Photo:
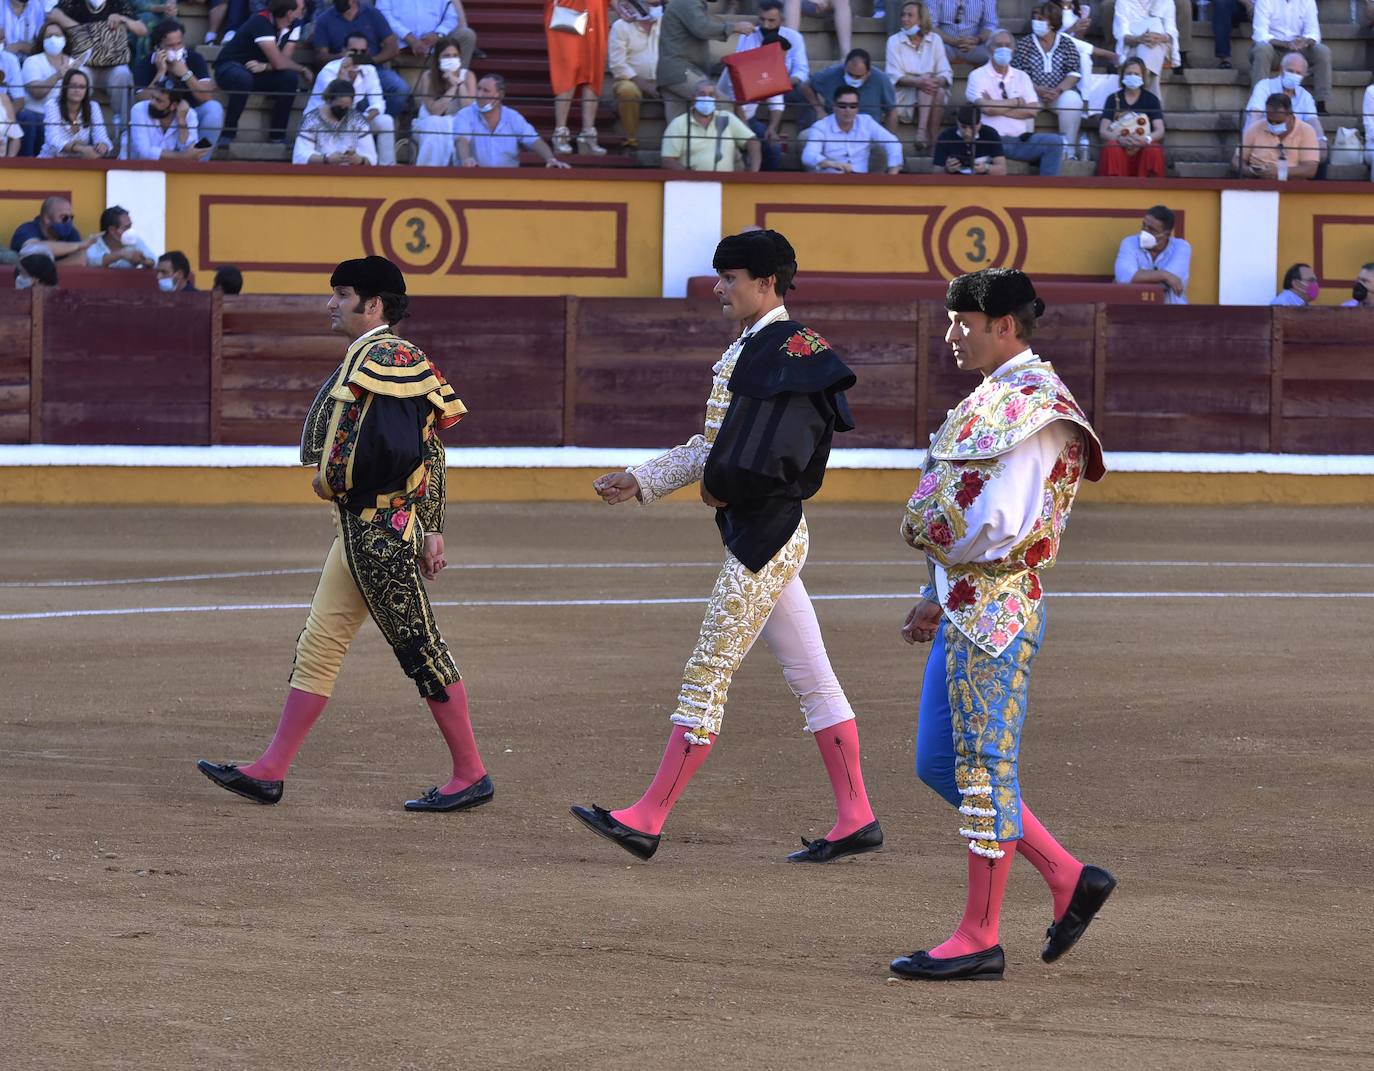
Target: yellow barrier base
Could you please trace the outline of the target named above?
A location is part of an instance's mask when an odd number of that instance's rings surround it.
[[[0,505],[286,505],[313,503],[309,471],[293,468],[20,466],[0,468]],[[1374,505],[1374,476],[1226,473],[1117,472],[1101,483],[1084,485],[1083,501],[1120,504],[1240,505],[1245,504],[1318,505]],[[451,502],[534,501],[592,502],[591,481],[605,470],[593,468],[474,468],[450,470],[448,489]],[[888,469],[831,469],[817,502],[902,504],[914,488],[914,472]],[[671,496],[684,502],[696,496],[695,488]]]

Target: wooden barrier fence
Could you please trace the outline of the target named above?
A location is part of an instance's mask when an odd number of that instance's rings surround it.
[[[287,444],[296,442],[305,407],[343,354],[344,340],[328,332],[323,297],[37,291],[0,291],[0,443]],[[1052,307],[1040,324],[1034,347],[1054,362],[1112,450],[1374,454],[1374,317],[1362,310],[1081,304]],[[472,412],[449,436],[462,445],[564,445],[657,447],[681,440],[699,430],[711,366],[732,337],[713,302],[616,298],[419,298],[402,330],[435,358]],[[793,309],[844,353],[860,378],[851,398],[859,429],[841,440],[846,447],[920,447],[973,381],[955,368],[943,338],[946,318],[940,303],[916,301],[885,304],[806,303]]]

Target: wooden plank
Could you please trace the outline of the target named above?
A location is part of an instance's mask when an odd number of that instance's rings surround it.
[[[43,398],[44,316],[44,301],[47,288],[35,287],[28,292],[31,296],[30,327],[30,404],[28,442],[39,443],[44,442],[43,416],[42,412]]]
[[[209,424],[209,442],[213,445],[220,443],[222,430],[222,410],[223,355],[222,350],[223,318],[223,294],[215,289],[212,294],[209,340],[209,382],[208,386]]]
[[[1282,451],[1283,422],[1283,401],[1284,387],[1283,378],[1285,318],[1277,314],[1278,310],[1271,310],[1271,335],[1270,356],[1271,360],[1269,410],[1269,435],[1268,450],[1276,453]]]
[[[927,341],[929,326],[929,303],[915,300],[912,304],[913,314],[915,349],[914,372],[914,448],[925,450],[929,444],[930,426],[927,401],[929,389],[929,355]]]
[[[1107,324],[1107,306],[1100,303],[1094,307],[1093,358],[1092,377],[1091,410],[1089,416],[1100,439],[1105,435],[1104,426],[1106,422],[1107,354],[1106,328]]]
[[[1283,432],[1284,452],[1293,453],[1342,454],[1374,454],[1374,420],[1324,417],[1315,419],[1285,417]]]
[[[1112,446],[1113,450],[1180,452],[1264,452],[1268,441],[1268,413],[1258,415],[1222,414],[1206,416],[1194,414],[1142,414],[1129,412],[1117,413],[1111,414]]]
[[[1374,381],[1374,360],[1369,359],[1374,350],[1374,342],[1356,338],[1343,340],[1337,343],[1295,339],[1289,336],[1285,326],[1283,365],[1284,377],[1287,382],[1296,379],[1348,382],[1355,381]],[[1374,340],[1374,323],[1371,336]]]
[[[0,443],[11,444],[22,444],[28,441],[30,422],[28,408],[21,412],[0,412]]]
[[[577,361],[580,309],[578,295],[566,296],[564,330],[562,423],[560,431],[560,442],[564,445],[573,445],[575,441],[572,437],[575,425],[578,388]]]
[[[0,412],[12,414],[21,412],[27,414],[29,406],[30,388],[27,382],[13,384],[0,384]]]

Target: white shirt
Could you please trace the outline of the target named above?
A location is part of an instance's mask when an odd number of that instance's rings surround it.
[[[804,38],[798,31],[782,26],[778,34],[790,43],[790,48],[784,50],[785,66],[793,86],[810,81],[810,70]],[[760,31],[756,31],[740,37],[737,44],[736,53],[744,52],[762,47],[763,41]],[[717,84],[718,94],[725,100],[734,101],[733,85],[728,70],[722,73]],[[782,111],[785,107],[784,96],[780,94],[765,99],[770,111]],[[752,117],[756,104],[743,105],[747,118]]]
[[[3,90],[14,100],[22,103],[25,98],[21,63],[17,55],[0,46],[0,71],[3,71],[5,82]],[[0,0],[0,9],[8,7],[7,0]]]
[[[943,81],[946,87],[952,85],[953,77],[947,51],[939,34],[933,32],[922,36],[919,45],[913,45],[911,39],[900,31],[887,38],[885,57],[885,71],[897,90],[901,77],[934,75]]]
[[[840,129],[836,116],[832,114],[813,124],[802,157],[803,166],[811,170],[819,170],[822,159],[850,164],[854,173],[868,173],[872,143],[881,143],[886,151],[888,168],[900,168],[903,162],[902,147],[898,138],[867,114],[858,113],[848,133]]]
[[[102,145],[111,147],[112,143],[106,132],[100,107],[94,100],[90,102],[91,124],[73,130],[65,120],[59,117],[58,105],[59,93],[51,92],[43,108],[45,131],[45,142],[38,156],[44,158],[53,158],[63,155],[62,151],[69,145],[78,143],[93,146]]]
[[[326,158],[333,154],[353,150],[369,164],[377,165],[375,141],[366,119],[355,110],[351,110],[343,120],[335,123],[331,115],[328,119],[321,108],[307,114],[299,129],[293,148],[292,164],[306,164],[316,154]]]
[[[382,324],[365,332],[357,338],[350,344],[349,349],[363,339],[371,335],[388,330],[390,325],[386,324]]]
[[[1366,89],[1363,99],[1363,123],[1365,134],[1365,148],[1367,152],[1374,152],[1374,83]]]
[[[46,54],[41,51],[30,56],[23,61],[21,71],[25,86],[26,104],[27,109],[41,114],[47,100],[60,85],[60,81],[40,97],[29,91],[28,87],[34,83],[46,80],[56,74],[56,70]],[[89,75],[89,69],[79,68]]]
[[[1179,39],[1174,0],[1119,0],[1115,9],[1112,32],[1116,42],[1116,50],[1122,61],[1127,57],[1128,49],[1124,40],[1126,36],[1139,36],[1146,32],[1162,33],[1170,38],[1170,60],[1175,65],[1180,64]]]
[[[180,151],[194,145],[199,138],[197,116],[194,109],[189,109],[186,118],[186,135],[184,139],[180,136],[180,128],[174,114],[164,130],[161,123],[149,115],[150,101],[140,101],[131,108],[129,125],[130,133],[129,160],[160,160],[164,151]]]
[[[352,82],[355,93],[355,105],[363,104],[363,111],[376,111],[379,115],[386,109],[379,78],[375,65],[367,64],[358,68],[356,77]],[[344,61],[344,56],[323,65],[314,83],[304,114],[309,114],[324,103],[323,95],[329,84],[340,77],[339,73]]]
[[[1269,96],[1278,93],[1285,93],[1281,75],[1257,81],[1246,106],[1247,116],[1247,124],[1265,118],[1265,102]],[[1326,141],[1326,136],[1316,106],[1315,100],[1306,88],[1299,86],[1291,99],[1294,114],[1314,129],[1318,136],[1319,141]]]
[[[86,262],[89,267],[104,267],[103,258],[113,251],[102,234],[86,251]],[[143,240],[126,232],[122,246],[132,246],[151,261],[156,261],[156,257]],[[133,263],[122,258],[111,262],[108,267],[112,269],[130,269],[136,267]]]
[[[608,67],[612,75],[618,79],[643,78],[652,84],[656,83],[656,71],[658,60],[660,20],[654,19],[649,32],[645,33],[636,22],[617,20],[610,28],[608,40]]]
[[[1025,71],[1009,66],[1005,74],[999,73],[990,62],[971,71],[967,81],[966,98],[971,104],[986,99],[994,102],[1019,98],[1030,108],[1039,109],[1039,98],[1033,83]],[[996,130],[1005,138],[1017,138],[1023,133],[1034,133],[1034,119],[1017,119],[984,110],[982,123]]]
[[[1253,18],[1253,29],[1252,38],[1255,43],[1263,44],[1274,40],[1287,41],[1300,37],[1320,43],[1321,35],[1316,0],[1256,0]]]

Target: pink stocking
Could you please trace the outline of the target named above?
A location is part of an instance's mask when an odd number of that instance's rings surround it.
[[[426,701],[451,753],[453,774],[449,782],[438,788],[443,795],[457,793],[477,782],[487,773],[479,754],[469,716],[467,694],[462,680],[447,686],[448,701],[430,697]]]
[[[288,693],[275,735],[264,753],[253,763],[238,768],[247,776],[262,780],[273,781],[283,780],[303,741],[328,702],[327,697],[293,688]]]
[[[861,771],[859,741],[855,719],[851,718],[814,733],[835,797],[837,812],[837,820],[824,839],[832,842],[846,837],[874,821],[874,816],[867,797]]]
[[[703,763],[715,740],[715,734],[710,737],[711,743],[701,745],[689,743],[685,738],[685,727],[674,724],[659,768],[645,794],[632,806],[611,812],[613,817],[634,830],[653,835],[659,834],[672,808],[692,777]]]
[[[1050,888],[1053,898],[1053,917],[1057,922],[1066,911],[1084,866],[1057,842],[1022,801],[1022,817],[1023,839],[1020,843],[1020,852],[1039,872]]]
[[[959,957],[986,950],[998,944],[1000,912],[1005,888],[1017,842],[1009,841],[999,845],[1005,854],[999,859],[990,859],[972,852],[968,852],[968,893],[964,915],[952,936],[944,943],[928,951],[931,956],[938,959]]]

